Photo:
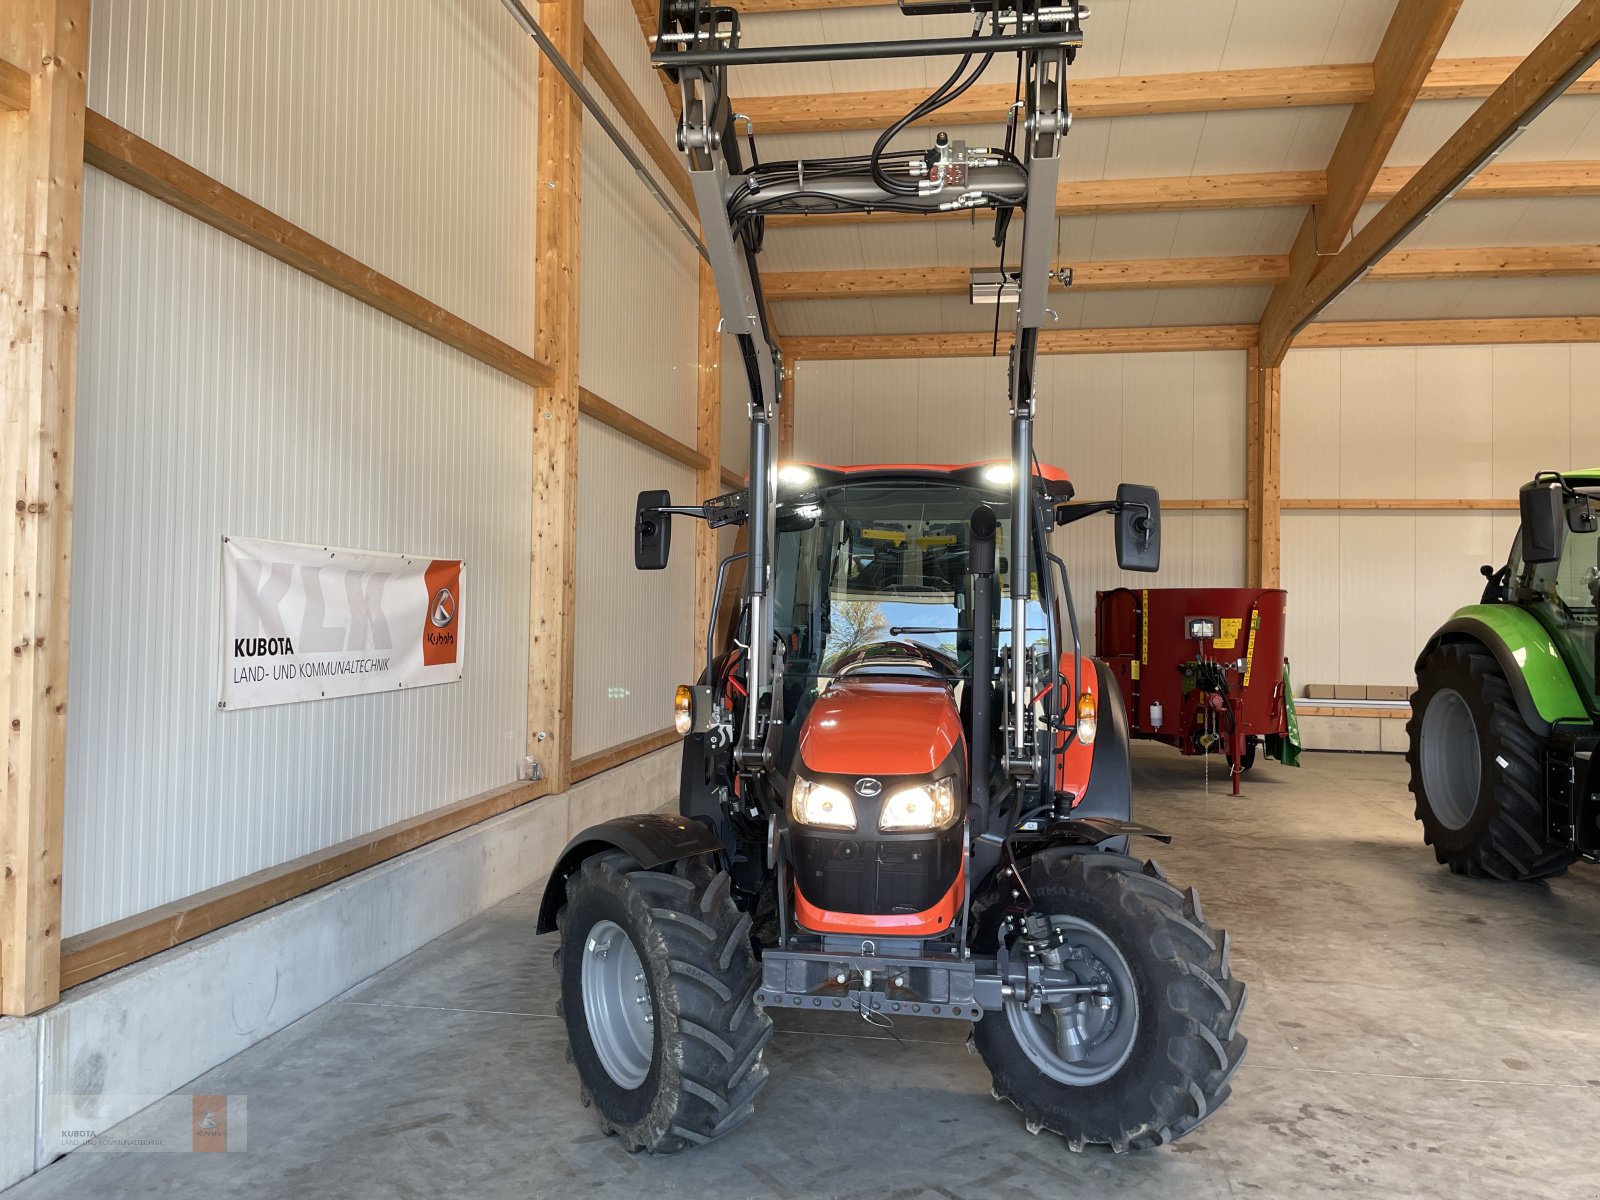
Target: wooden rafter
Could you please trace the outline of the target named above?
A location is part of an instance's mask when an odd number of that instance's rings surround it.
[[[88,0],[9,0],[0,7],[0,58],[39,65],[25,109],[0,116],[0,356],[0,464],[6,519],[0,529],[0,691],[6,705],[6,770],[0,798],[0,1014],[23,1017],[56,1003],[60,988],[74,450],[87,61],[89,49]]]
[[[1250,325],[1108,328],[1068,330],[1047,330],[1040,335],[1039,353],[1047,355],[1179,351],[1240,350],[1254,344],[1256,329]],[[992,352],[993,336],[986,332],[790,337],[786,344],[790,362],[821,360],[988,357]],[[1000,354],[1008,353],[1010,336],[1003,333],[999,345]]]
[[[1262,358],[1269,363],[1280,361],[1292,337],[1347,287],[1359,279],[1413,227],[1460,186],[1581,73],[1588,69],[1600,51],[1600,0],[1582,0],[1445,143],[1337,254],[1321,258],[1315,273],[1302,286],[1292,287],[1282,303],[1270,304],[1261,325]]]
[[[1328,198],[1326,175],[1321,171],[1286,171],[1213,175],[1117,179],[1063,183],[1058,187],[1058,216],[1078,216],[1123,213],[1251,209],[1319,204]],[[1460,196],[1464,199],[1528,198],[1600,195],[1600,161],[1493,164],[1468,184]],[[890,223],[929,220],[973,221],[972,214],[851,213],[806,215],[769,215],[768,228],[795,228],[864,223]],[[1388,200],[1416,172],[1414,167],[1382,167],[1368,193],[1368,201]]]
[[[1352,110],[1326,169],[1328,198],[1314,209],[1314,254],[1331,254],[1343,243],[1424,83],[1463,0],[1412,0],[1397,7],[1373,62],[1374,94]]]
[[[1600,342],[1600,317],[1542,317],[1536,318],[1403,320],[1399,321],[1353,321],[1319,322],[1308,326],[1295,338],[1295,348],[1513,344],[1522,343],[1577,343]]]
[[[25,111],[30,107],[31,94],[31,76],[27,71],[4,58],[0,58],[0,111]]]
[[[1428,281],[1469,278],[1550,278],[1600,275],[1600,246],[1583,244],[1562,246],[1488,247],[1395,251],[1374,266],[1368,279],[1389,281]],[[1230,286],[1270,286],[1288,281],[1291,266],[1288,255],[1255,255],[1198,258],[1095,261],[1073,264],[1072,292],[1089,292]],[[967,294],[969,271],[956,266],[775,273],[764,277],[763,284],[768,300],[866,299]]]
[[[1372,64],[1356,63],[1129,76],[1073,77],[1071,86],[1073,119],[1358,104],[1373,100],[1378,91]],[[883,128],[927,95],[924,87],[801,95],[772,95],[741,98],[735,107],[755,122],[757,134],[832,132]],[[1417,99],[1430,100],[1485,97],[1501,84],[1520,61],[1512,57],[1440,61],[1422,82]],[[1002,123],[1015,94],[1010,84],[980,84],[922,123],[944,127]],[[1572,94],[1600,92],[1600,73],[1592,73],[1574,84]],[[1425,0],[1408,0],[1399,11],[1422,8]]]
[[[1263,337],[1263,368],[1280,366],[1288,341],[1275,332],[1286,327],[1282,315],[1295,307],[1313,278],[1345,240],[1423,84],[1463,0],[1416,0],[1396,7],[1373,65],[1374,87],[1372,96],[1352,108],[1327,169],[1327,197],[1306,215],[1290,252],[1288,278],[1276,286],[1260,320],[1263,333],[1274,330],[1273,337]]]

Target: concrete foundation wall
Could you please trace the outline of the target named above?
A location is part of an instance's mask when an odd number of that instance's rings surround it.
[[[0,1020],[0,1187],[8,1187],[71,1149],[62,1130],[104,1131],[468,919],[546,877],[567,840],[582,829],[611,817],[661,808],[676,796],[680,753],[675,745],[577,785],[570,792],[534,802],[286,904],[68,992],[58,1006],[26,1020]]]

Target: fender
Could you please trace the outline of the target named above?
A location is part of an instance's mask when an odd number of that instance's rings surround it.
[[[560,856],[547,884],[541,903],[536,932],[542,934],[556,931],[556,915],[564,903],[567,882],[587,858],[610,849],[620,850],[630,855],[646,870],[706,854],[719,854],[724,850],[720,838],[700,822],[676,815],[648,814],[617,818],[589,828],[570,841]]]
[[[1447,642],[1476,641],[1493,653],[1508,681],[1520,714],[1532,730],[1547,737],[1553,723],[1563,720],[1590,721],[1590,714],[1572,681],[1571,673],[1549,633],[1532,614],[1510,604],[1482,604],[1463,607],[1429,639],[1417,661],[1417,667],[1436,646]]]
[[[1099,659],[1095,659],[1099,687],[1098,692],[1099,733],[1093,745],[1093,758],[1087,786],[1072,810],[1073,818],[1106,818],[1113,821],[1128,822],[1132,821],[1132,787],[1130,753],[1130,735],[1126,705],[1115,674]]]

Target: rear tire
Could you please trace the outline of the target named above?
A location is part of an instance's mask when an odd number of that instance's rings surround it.
[[[1538,880],[1562,873],[1577,856],[1567,846],[1549,838],[1543,784],[1543,741],[1522,719],[1503,670],[1491,652],[1475,642],[1441,643],[1427,655],[1418,670],[1418,688],[1408,726],[1410,783],[1425,841],[1454,873],[1516,881]]]
[[[1098,1024],[1087,1025],[1092,1044],[1082,1063],[1049,1062],[1049,1038],[1031,1033],[1027,1021],[1038,1021],[1018,1002],[1008,1002],[1007,1010],[986,1013],[974,1026],[973,1042],[991,1072],[995,1097],[1019,1108],[1030,1132],[1048,1130],[1063,1137],[1072,1151],[1105,1144],[1118,1153],[1161,1146],[1192,1131],[1229,1098],[1229,1082],[1245,1054],[1246,1039],[1237,1032],[1247,989],[1230,975],[1228,938],[1205,922],[1195,891],[1181,892],[1167,882],[1153,862],[1143,864],[1125,855],[1052,849],[1039,852],[1021,868],[1032,902],[1090,954],[1088,973],[1113,981],[1112,1006]],[[992,892],[975,916],[978,946],[995,947],[1001,902]],[[1132,996],[1120,992],[1131,981]]]
[[[749,1117],[768,1073],[762,1052],[772,1033],[770,1018],[753,1000],[760,978],[750,942],[750,918],[734,906],[728,875],[697,859],[675,864],[669,871],[646,871],[624,852],[612,851],[587,859],[568,884],[556,962],[572,1061],[579,1075],[582,1103],[596,1107],[603,1132],[619,1136],[630,1150],[668,1154],[721,1137]]]

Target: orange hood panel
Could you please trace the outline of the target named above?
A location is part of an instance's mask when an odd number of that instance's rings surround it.
[[[860,676],[836,680],[817,700],[803,725],[798,746],[800,760],[809,771],[824,774],[893,776],[930,774],[946,759],[964,736],[959,714],[950,692],[937,680]]]

